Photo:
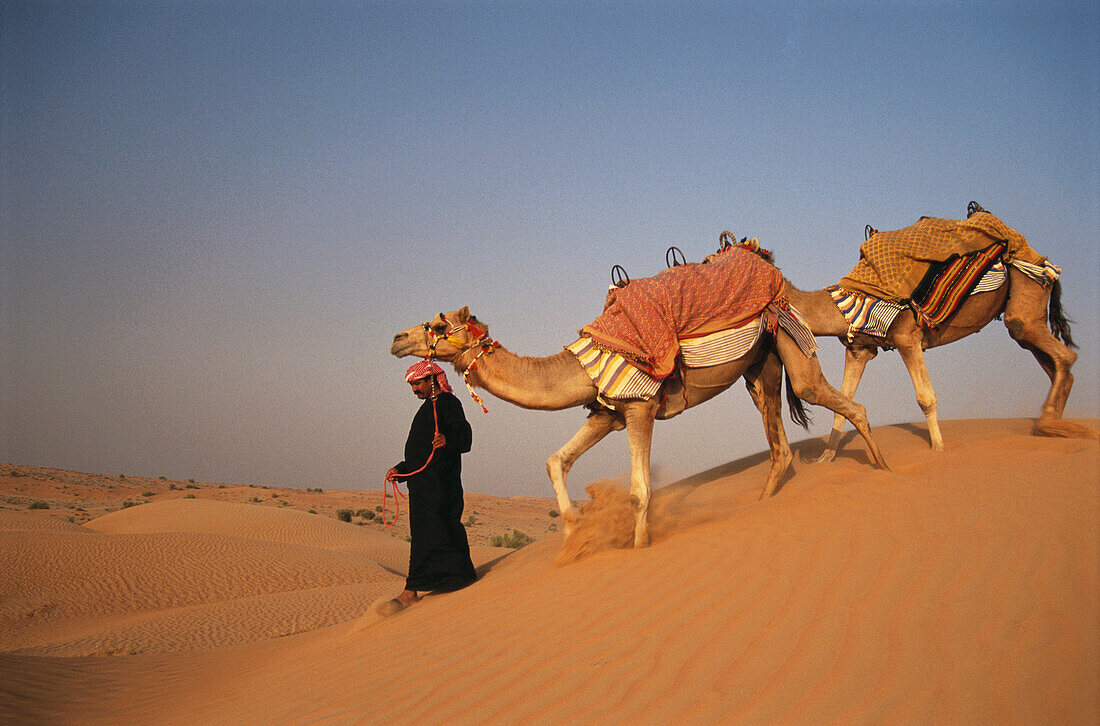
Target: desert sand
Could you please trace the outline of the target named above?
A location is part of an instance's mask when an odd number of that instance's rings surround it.
[[[832,464],[796,463],[775,498],[757,501],[767,468],[766,454],[739,460],[659,489],[651,505],[653,545],[629,549],[631,518],[622,481],[593,482],[578,531],[566,540],[543,499],[466,498],[479,581],[463,591],[430,597],[389,619],[375,616],[371,605],[400,591],[409,550],[403,532],[357,517],[350,523],[335,519],[336,508],[371,509],[382,501],[378,492],[298,492],[89,475],[6,465],[0,472],[0,722],[27,724],[274,724],[703,723],[1100,724],[1100,449],[1096,441],[1034,437],[1030,419],[945,421],[946,452],[930,452],[924,425],[880,426],[874,431],[892,470],[875,471],[854,434]],[[535,542],[519,550],[485,546],[488,529],[529,532]],[[817,438],[794,446],[810,456],[824,447]],[[27,509],[36,500],[49,501],[49,509]]]

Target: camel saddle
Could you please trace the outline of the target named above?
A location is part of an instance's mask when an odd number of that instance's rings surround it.
[[[656,379],[664,379],[674,371],[680,348],[679,339],[699,337],[736,327],[759,315],[782,292],[783,278],[779,270],[746,247],[733,246],[712,257],[709,263],[686,263],[671,267],[650,278],[635,279],[623,287],[612,287],[608,293],[602,314],[579,332],[599,348],[622,356],[639,369]]]
[[[908,227],[899,230],[874,232],[861,246],[859,260],[851,272],[838,282],[841,288],[892,302],[905,302],[911,299],[933,268],[953,257],[963,257],[989,249],[998,242],[1004,245],[1003,260],[1007,263],[1019,261],[1038,266],[1044,266],[1045,258],[1033,250],[1022,235],[988,212],[978,211],[965,220],[956,220],[926,217]]]

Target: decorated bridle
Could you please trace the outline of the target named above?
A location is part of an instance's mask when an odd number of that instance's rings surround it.
[[[480,345],[480,350],[471,362],[462,373],[463,380],[472,398],[481,408],[484,413],[489,413],[483,399],[474,390],[468,379],[469,372],[475,370],[479,359],[499,347],[499,343],[489,338],[488,330],[470,321],[460,325],[455,325],[448,320],[443,313],[439,313],[437,319],[448,326],[441,336],[436,331],[435,318],[423,323],[429,350],[428,359],[434,359],[436,355],[436,347],[440,341],[445,340],[460,351],[456,357]],[[458,339],[455,334],[463,331],[467,332],[467,340]]]

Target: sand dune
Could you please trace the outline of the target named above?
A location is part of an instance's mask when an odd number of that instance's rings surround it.
[[[407,611],[382,621],[367,610],[373,591],[402,581],[380,561],[391,555],[362,528],[275,509],[190,501],[145,505],[93,520],[89,527],[33,525],[11,514],[0,515],[0,554],[14,564],[0,597],[0,720],[24,723],[901,723],[1096,724],[1100,719],[1100,451],[1094,441],[1036,438],[1025,420],[946,421],[947,452],[929,452],[923,426],[903,425],[876,429],[892,472],[872,470],[859,440],[850,440],[835,463],[798,464],[775,498],[756,501],[767,468],[762,456],[731,463],[656,491],[653,502],[653,546],[640,550],[616,548],[630,522],[626,499],[613,483],[598,485],[576,537],[552,536],[482,567],[482,580],[466,590],[427,598]],[[142,654],[95,658],[75,653],[120,653],[134,646]],[[820,440],[797,447],[820,451]]]
[[[352,553],[376,562],[395,571],[402,571],[408,565],[409,545],[380,532],[367,530],[334,519],[317,517],[300,511],[263,508],[247,505],[194,499],[157,502],[118,511],[93,520],[84,526],[97,532],[117,534],[160,533],[171,532],[231,536],[260,541],[318,548]]]

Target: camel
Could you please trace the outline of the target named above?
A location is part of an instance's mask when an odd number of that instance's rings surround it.
[[[631,452],[630,498],[634,512],[634,547],[649,545],[648,512],[650,497],[650,449],[654,421],[675,415],[654,399],[617,402],[614,410],[597,403],[597,388],[574,355],[565,350],[547,357],[526,357],[514,355],[489,337],[488,328],[464,307],[395,334],[390,352],[397,357],[414,355],[449,361],[467,382],[520,407],[536,410],[557,410],[585,406],[592,411],[579,431],[545,462],[567,534],[572,530],[579,516],[566,490],[566,477],[575,460],[610,433],[626,428]],[[888,468],[870,431],[864,407],[844,397],[824,379],[816,354],[807,358],[793,339],[780,328],[774,336],[762,335],[753,348],[740,359],[720,365],[685,370],[682,380],[687,407],[698,405],[721,393],[742,377],[762,416],[770,451],[771,466],[760,498],[773,495],[792,458],[782,423],[780,393],[783,367],[787,370],[788,401],[792,403],[792,417],[804,424],[804,415],[793,397],[829,408],[852,423],[865,440],[876,468]]]
[[[922,350],[952,343],[980,330],[995,318],[1002,315],[1010,336],[1021,346],[1033,354],[1050,379],[1051,386],[1036,425],[1036,433],[1049,436],[1099,438],[1096,431],[1061,418],[1074,380],[1070,369],[1078,356],[1069,348],[1073,345],[1069,323],[1062,311],[1060,283],[1056,281],[1049,287],[1041,285],[1013,266],[1008,266],[1008,280],[996,290],[971,295],[947,322],[934,332],[921,328],[911,309],[904,310],[895,318],[884,338],[862,334],[848,338],[848,324],[826,289],[810,292],[800,291],[787,281],[782,292],[804,317],[815,336],[837,336],[846,347],[845,362],[841,393],[845,398],[854,396],[867,363],[876,356],[879,348],[897,348],[912,379],[919,407],[925,415],[932,449],[941,452],[944,446],[937,415],[937,400],[926,366]],[[833,460],[840,443],[843,420],[835,418],[825,451],[814,461],[825,462]]]

